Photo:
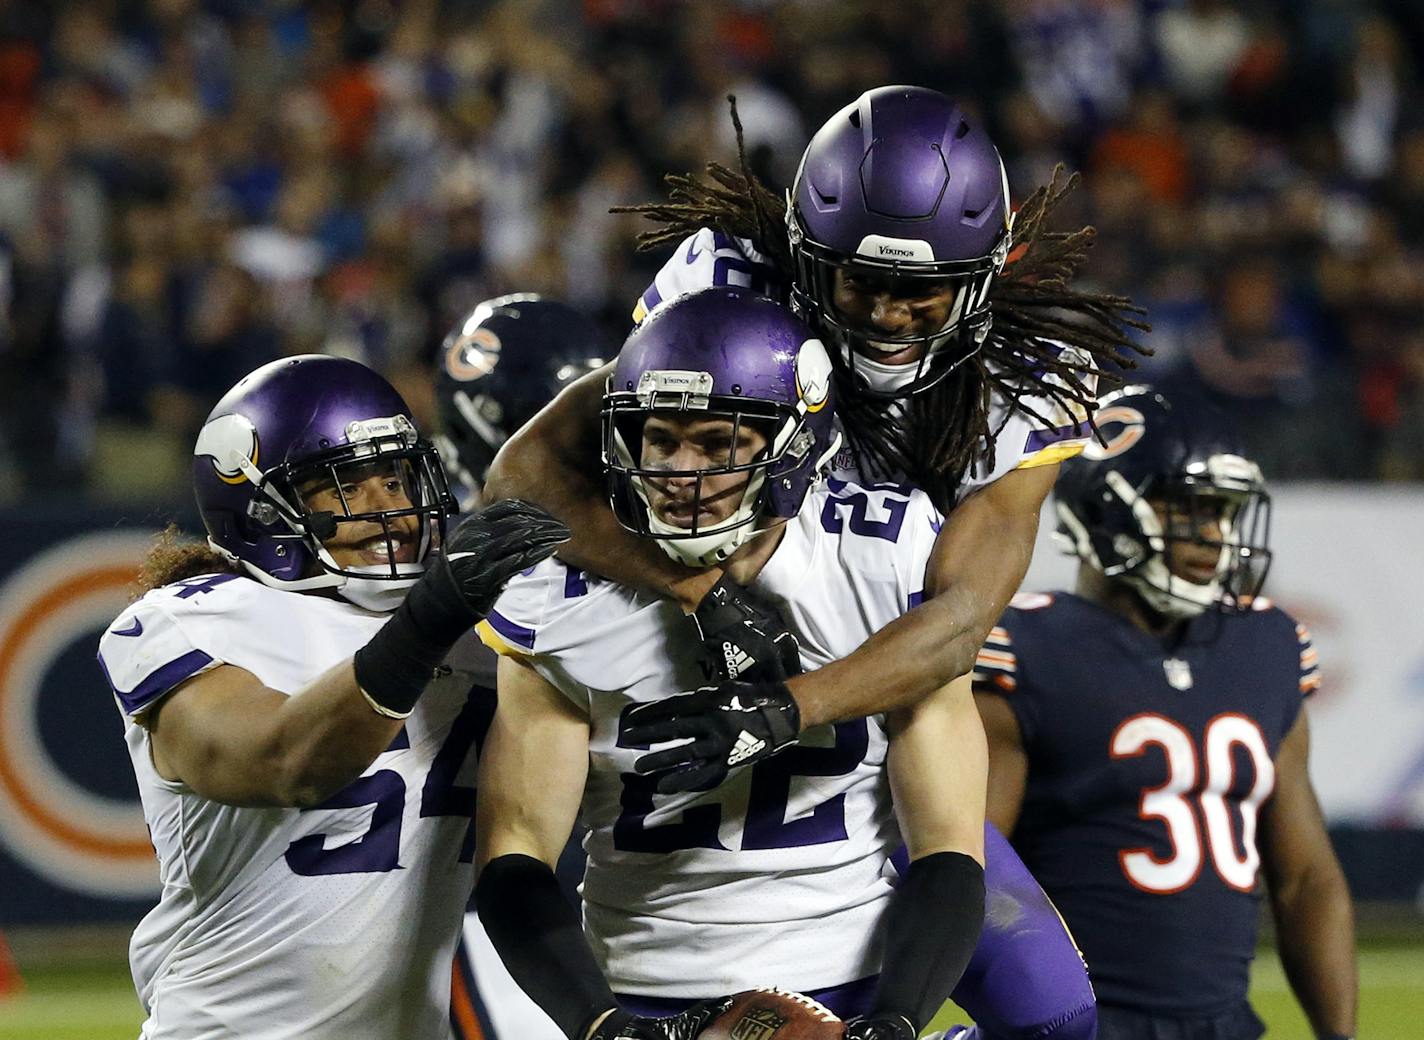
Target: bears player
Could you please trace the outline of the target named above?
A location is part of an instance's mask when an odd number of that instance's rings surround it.
[[[693,1037],[715,1007],[693,1002],[769,983],[808,992],[851,1021],[846,1036],[861,1040],[912,1040],[951,991],[974,946],[984,911],[982,859],[985,751],[968,681],[958,681],[903,711],[816,728],[796,748],[734,772],[696,778],[693,791],[664,796],[633,769],[651,745],[628,709],[658,702],[699,679],[700,641],[675,602],[581,572],[562,561],[548,561],[512,582],[479,631],[500,652],[499,705],[482,751],[477,811],[480,916],[511,973],[573,1040]],[[729,571],[771,601],[787,618],[808,666],[840,657],[919,599],[940,515],[924,493],[902,485],[817,484],[839,445],[831,407],[831,364],[820,341],[780,305],[741,289],[709,289],[669,304],[632,334],[619,356],[604,408],[605,460],[619,518],[640,536],[724,555]],[[588,863],[582,889],[587,942],[551,872],[582,803]],[[902,840],[909,848],[898,889],[886,877]],[[737,704],[737,719],[759,714],[761,704]]]
[[[144,1039],[261,1036],[266,1038],[443,1037],[448,1035],[450,962],[472,877],[471,790],[461,772],[490,701],[471,696],[470,676],[442,663],[453,644],[485,615],[506,578],[544,558],[567,533],[559,523],[526,503],[502,503],[468,519],[444,539],[453,500],[434,448],[420,439],[405,403],[384,379],[353,361],[307,355],[273,362],[244,377],[211,411],[194,448],[194,482],[208,546],[159,545],[145,567],[149,591],[124,611],[101,639],[99,657],[125,719],[127,740],[163,883],[161,900],[137,927],[131,943],[132,972],[146,1016]]]
[[[481,301],[451,329],[442,344],[434,379],[441,431],[433,438],[462,506],[477,502],[491,463],[508,437],[575,380],[602,367],[616,352],[593,322],[565,303],[533,293],[517,293]]]
[[[523,292],[482,301],[452,327],[442,345],[434,380],[441,430],[432,438],[452,479],[452,490],[464,509],[478,504],[488,466],[509,436],[575,379],[602,366],[615,352],[589,320],[563,302]],[[541,1009],[516,985],[494,952],[476,913],[468,913],[456,952],[450,1016],[456,1040],[560,1040],[562,1033]],[[496,654],[475,641],[464,662],[493,702]]]
[[[969,670],[984,637],[1021,581],[1032,551],[1040,509],[1061,461],[1082,450],[1098,360],[1119,363],[1134,309],[1123,299],[1078,293],[1068,283],[1092,231],[1063,235],[1045,232],[1044,220],[1065,189],[1055,184],[1036,192],[1013,216],[1003,166],[982,128],[955,100],[923,88],[882,86],[833,116],[810,141],[786,207],[748,174],[713,168],[717,186],[677,177],[675,203],[647,208],[666,225],[649,241],[680,243],[634,313],[640,319],[662,302],[707,285],[743,284],[788,299],[831,346],[843,427],[854,450],[838,459],[838,476],[909,480],[926,486],[948,514],[936,541],[922,602],[847,657],[784,681],[773,618],[742,595],[711,556],[629,537],[606,507],[593,461],[606,368],[570,387],[502,449],[490,473],[489,494],[526,497],[566,520],[577,533],[560,556],[574,566],[674,598],[690,611],[700,607],[713,662],[731,645],[739,673],[721,667],[723,678],[757,681],[757,695],[776,705],[777,727],[749,722],[768,754],[806,728],[904,707]],[[1056,915],[1001,835],[988,831],[987,883],[1001,912],[990,914],[981,946],[957,998],[993,1037],[1080,1040],[1093,1034],[1093,998],[1084,969]],[[729,680],[680,704],[683,713],[702,719],[705,733],[660,781],[667,788],[734,753],[735,736],[716,724],[723,708],[748,690]]]
[[[1354,1034],[1356,994],[1353,923],[1350,898],[1307,773],[1308,725],[1302,702],[1319,684],[1316,656],[1305,628],[1258,595],[1267,560],[1267,498],[1258,468],[1203,408],[1176,408],[1146,386],[1132,386],[1104,398],[1097,420],[1106,440],[1065,465],[1055,493],[1062,531],[1081,562],[1075,592],[1017,596],[978,657],[974,680],[991,747],[990,813],[1062,911],[1085,953],[1097,992],[1101,1040],[1254,1040],[1263,1030],[1247,1001],[1248,971],[1255,947],[1261,874],[1270,894],[1287,975],[1318,1037],[1339,1039]]]

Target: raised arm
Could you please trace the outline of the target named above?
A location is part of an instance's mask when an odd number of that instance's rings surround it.
[[[799,708],[802,727],[876,714],[911,705],[970,670],[980,646],[1024,578],[1033,550],[1042,504],[1053,485],[1058,469],[1057,464],[1011,471],[956,507],[946,520],[936,542],[926,574],[926,601],[876,633],[850,656],[790,680],[788,686]]]
[[[846,1031],[848,1039],[911,1040],[925,1027],[956,985],[977,943],[984,917],[984,816],[987,761],[984,735],[966,677],[948,685],[913,706],[897,711],[887,721],[890,737],[888,767],[894,805],[910,858],[909,868],[890,904],[886,932],[886,949],[871,1011],[863,1022],[853,1022]]]
[[[575,381],[504,444],[491,465],[484,491],[486,502],[515,497],[539,505],[566,523],[574,535],[557,553],[570,564],[618,582],[674,598],[689,612],[721,576],[718,568],[698,572],[674,562],[649,540],[641,539],[621,528],[608,503],[603,477],[600,418],[604,387],[614,368],[612,363]]]
[[[1329,839],[1324,819],[1307,771],[1309,740],[1307,716],[1303,710],[1282,743],[1276,759],[1276,788],[1261,816],[1261,856],[1278,935],[1278,950],[1290,984],[1316,1035],[1324,1040],[1355,1035],[1358,990],[1353,907],[1344,876]]]

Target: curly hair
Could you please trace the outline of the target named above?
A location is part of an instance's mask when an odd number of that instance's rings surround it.
[[[176,524],[170,522],[164,530],[157,535],[142,564],[133,589],[133,598],[137,599],[150,590],[200,575],[228,573],[241,575],[245,573],[240,566],[214,550],[205,543],[192,540],[183,534]]]
[[[1044,398],[1069,415],[1086,415],[1086,423],[1096,434],[1094,376],[1108,387],[1122,383],[1119,373],[1137,367],[1133,355],[1151,353],[1132,339],[1132,330],[1149,331],[1144,310],[1125,296],[1079,290],[1070,284],[1086,260],[1096,232],[1090,225],[1070,232],[1048,230],[1048,218],[1081,179],[1060,167],[1019,206],[1010,261],[990,289],[991,329],[981,348],[935,386],[913,396],[903,410],[856,391],[843,380],[838,404],[846,434],[860,459],[871,471],[902,472],[927,490],[942,509],[951,506],[965,473],[980,458],[992,469],[997,429],[991,427],[991,404],[996,395],[1006,403],[1008,415],[1018,410],[1047,425],[1052,421],[1023,399],[1029,395]],[[734,238],[749,239],[788,285],[796,274],[786,222],[787,203],[754,175],[748,165],[734,96],[727,96],[737,137],[739,169],[711,161],[700,176],[690,173],[665,175],[669,195],[665,201],[614,207],[612,212],[637,214],[659,225],[638,234],[639,250],[652,250],[709,227]]]

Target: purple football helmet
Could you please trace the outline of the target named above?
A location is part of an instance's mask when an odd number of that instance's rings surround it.
[[[212,547],[266,585],[291,591],[331,588],[367,609],[391,609],[423,570],[425,554],[443,537],[445,520],[456,508],[434,446],[420,439],[406,403],[384,378],[353,360],[306,354],[272,362],[243,377],[214,407],[196,439],[193,468],[196,497]],[[340,567],[324,546],[343,522],[380,526],[371,543],[384,541],[383,564]],[[409,507],[352,513],[345,489],[376,474],[400,480]],[[416,516],[419,534],[413,563],[398,562],[396,520]],[[314,508],[308,499],[318,488],[334,494],[341,510]]]
[[[654,311],[625,341],[603,402],[604,460],[614,512],[627,529],[656,539],[672,558],[696,567],[722,561],[774,519],[794,517],[838,450],[840,439],[833,417],[831,362],[819,338],[783,306],[743,289],[717,287],[683,296]],[[684,470],[644,463],[644,424],[655,414],[731,419],[733,446],[743,426],[752,426],[765,436],[767,447],[745,462],[729,451],[725,464]],[[737,505],[728,518],[709,525],[701,523],[705,478],[734,472],[749,475]],[[661,520],[649,503],[649,484],[689,478],[694,480],[688,527]]]
[[[808,145],[789,196],[787,219],[796,279],[791,295],[793,309],[832,342],[832,355],[856,378],[852,385],[860,392],[900,398],[929,388],[978,350],[990,328],[989,289],[1010,251],[1012,219],[1006,172],[995,146],[959,103],[936,91],[912,86],[887,86],[868,91],[825,123]],[[838,271],[845,278],[887,285],[896,297],[910,297],[953,288],[954,297],[947,323],[930,333],[899,337],[850,325],[833,302]],[[876,355],[899,352],[916,345],[922,346],[917,362],[889,364],[875,360]]]

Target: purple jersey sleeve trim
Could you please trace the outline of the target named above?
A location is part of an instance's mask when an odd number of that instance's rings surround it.
[[[496,611],[492,611],[486,620],[494,630],[507,640],[532,651],[535,643],[535,631],[517,624],[501,615]]]
[[[1084,436],[1089,432],[1086,424],[1079,425],[1072,423],[1063,426],[1045,429],[1036,429],[1031,432],[1024,447],[1024,454],[1031,454],[1059,442]]]
[[[126,714],[133,715],[177,685],[209,666],[215,660],[205,652],[194,649],[155,670],[134,689],[128,692],[117,689],[110,678],[110,683]],[[109,673],[105,665],[106,678]],[[103,660],[101,655],[100,662],[102,667]]]
[[[641,298],[644,309],[649,312],[656,308],[662,301],[662,297],[655,283],[652,283],[643,294]]]

